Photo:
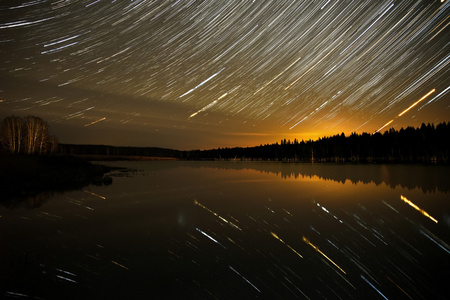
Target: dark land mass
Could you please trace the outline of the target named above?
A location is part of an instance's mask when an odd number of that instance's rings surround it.
[[[371,163],[375,162],[382,163],[430,163],[449,164],[450,136],[450,123],[443,122],[437,125],[431,124],[422,124],[420,128],[408,127],[397,131],[392,128],[384,133],[377,132],[373,134],[365,133],[359,134],[353,133],[349,136],[342,134],[324,138],[314,141],[283,140],[279,143],[269,144],[252,147],[221,148],[206,150],[193,150],[183,151],[152,147],[121,147],[102,145],[84,145],[64,144],[60,145],[60,153],[67,155],[78,155],[93,158],[99,160],[113,160],[128,159],[133,160],[148,159],[213,160],[273,161],[294,162],[334,162]]]
[[[102,145],[69,144],[59,144],[59,152],[63,155],[79,156],[91,160],[169,160],[180,159],[182,158],[181,151],[170,149],[154,147],[125,147]]]
[[[49,194],[71,190],[80,189],[90,184],[111,184],[112,178],[103,176],[112,169],[111,168],[92,163],[84,159],[71,156],[62,156],[58,155],[44,156],[8,155],[0,155],[0,187],[2,191],[1,204],[7,207],[12,208],[24,205],[31,208],[40,206]]]
[[[324,138],[314,141],[283,140],[279,143],[262,145],[256,147],[240,148],[222,148],[210,150],[200,150],[183,152],[184,159],[209,159],[242,160],[258,160],[296,162],[322,162],[385,163],[432,163],[449,164],[450,136],[450,123],[441,123],[436,126],[423,124],[420,128],[407,127],[398,131],[391,129],[382,134],[378,132],[373,134],[364,133],[360,134],[353,133],[349,136],[342,134]]]
[[[78,189],[91,184],[108,184],[110,179],[103,177],[111,168],[96,164],[92,164],[89,160],[210,160],[301,162],[346,163],[419,163],[449,165],[450,123],[442,123],[435,126],[429,123],[418,128],[408,127],[398,131],[391,129],[383,133],[359,134],[354,133],[349,136],[342,134],[324,138],[314,141],[283,140],[279,143],[262,145],[254,147],[221,148],[206,150],[194,150],[184,151],[153,147],[121,147],[102,145],[87,145],[59,144],[59,154],[43,155],[19,155],[0,154],[0,187],[2,191],[1,204],[12,208],[19,205],[25,199],[32,201],[26,205],[32,207],[39,205],[33,203],[33,196],[37,203],[42,203],[42,197],[49,193]],[[325,178],[333,178],[337,175],[321,174]],[[292,176],[299,176],[294,170]],[[345,180],[344,176],[339,180]]]

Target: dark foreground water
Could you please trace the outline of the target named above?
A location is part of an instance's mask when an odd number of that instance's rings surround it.
[[[277,163],[186,162],[115,162],[110,165],[134,168],[135,172],[116,172],[110,186],[89,186],[83,190],[29,200],[33,203],[11,208],[0,206],[0,298],[73,299],[255,299],[448,299],[450,282],[450,184],[448,167],[428,166],[285,164]]]

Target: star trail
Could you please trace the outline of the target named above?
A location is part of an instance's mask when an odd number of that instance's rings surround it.
[[[357,132],[374,132],[388,126],[396,128],[449,121],[450,6],[448,1],[170,1],[62,1],[35,0],[31,1],[4,1],[0,6],[0,117],[36,115],[46,120],[54,134],[63,142],[139,146],[156,146],[186,149],[232,146],[249,146],[278,141],[282,138],[313,139],[326,135]]]

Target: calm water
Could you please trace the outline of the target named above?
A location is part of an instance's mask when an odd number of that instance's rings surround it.
[[[34,199],[33,205],[9,208],[0,205],[0,298],[77,299],[148,299],[153,298],[254,299],[448,299],[450,276],[450,184],[448,167],[426,166],[285,164],[276,163],[190,162],[114,162],[110,165],[132,168],[134,172],[115,172],[110,186],[89,186],[83,190],[54,195],[46,200]]]

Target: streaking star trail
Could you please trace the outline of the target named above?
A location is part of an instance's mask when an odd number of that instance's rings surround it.
[[[283,138],[312,139],[342,133],[378,132],[385,129],[449,122],[450,34],[450,3],[446,1],[317,1],[81,1],[5,1],[0,6],[0,65],[2,84],[0,91],[0,117],[35,115],[49,122],[49,126],[62,143],[97,144],[124,146],[156,146],[179,149],[201,149],[234,146],[251,146],[277,142]],[[107,119],[101,126],[90,126]]]
[[[85,127],[90,126],[102,121],[106,120],[106,118],[104,117],[102,118],[97,120],[84,125]]]
[[[407,112],[412,108],[425,99],[430,95],[436,91],[437,90],[433,89],[424,96],[414,103],[409,107],[399,114],[398,117],[402,116],[403,115]]]

